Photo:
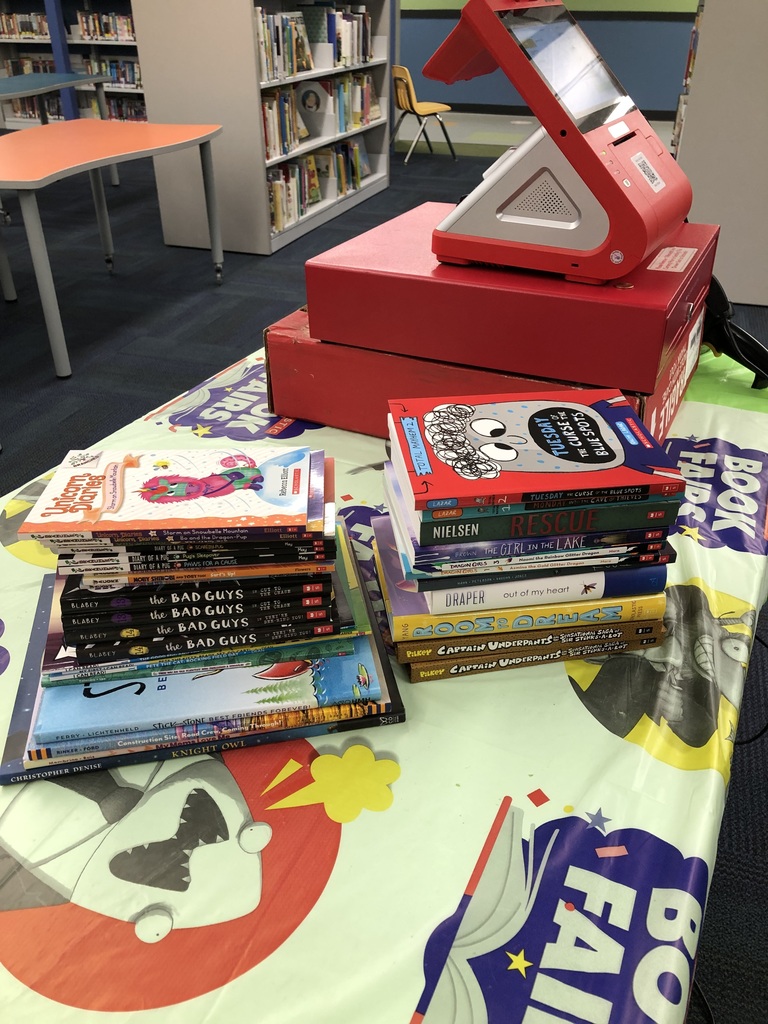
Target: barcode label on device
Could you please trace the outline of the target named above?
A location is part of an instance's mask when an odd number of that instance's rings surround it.
[[[631,157],[631,160],[646,179],[654,192],[660,192],[665,186],[665,182],[655,170],[643,153],[638,153]]]

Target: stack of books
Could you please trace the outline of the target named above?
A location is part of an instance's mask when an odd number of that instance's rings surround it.
[[[385,491],[389,514],[373,522],[377,566],[394,650],[415,681],[634,650],[662,642],[664,635],[666,568],[676,555],[667,538],[684,493],[684,478],[617,389],[570,389],[534,393],[390,401],[391,462],[385,466]]]
[[[273,448],[236,451],[70,452],[27,517],[19,534],[42,543],[57,553],[57,573],[44,581],[12,729],[17,745],[2,758],[1,781],[208,752],[349,727],[391,723],[405,717],[389,666],[382,652],[348,536],[333,512],[333,461],[308,448]]]

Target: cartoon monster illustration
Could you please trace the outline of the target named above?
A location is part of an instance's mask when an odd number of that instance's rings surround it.
[[[754,621],[754,610],[741,614],[714,615],[707,595],[696,584],[668,586],[664,623],[669,634],[660,646],[643,651],[601,658],[591,664],[600,666],[593,678],[586,683],[580,678],[579,663],[569,663],[569,675],[574,689],[584,704],[603,725],[616,735],[626,737],[645,715],[658,726],[664,720],[677,738],[692,748],[703,747],[716,732],[722,697],[737,707],[745,678]]]
[[[206,497],[218,497],[232,493],[237,490],[262,490],[264,478],[258,466],[227,469],[222,469],[217,473],[201,478],[171,474],[149,478],[138,492],[144,500],[155,503],[170,503],[190,500]]]
[[[425,435],[437,457],[465,479],[495,478],[504,470],[536,472],[591,470],[621,465],[624,460],[623,448],[612,426],[598,410],[603,403],[590,407],[577,403],[528,400],[521,402],[492,402],[484,405],[452,404],[439,405],[424,415]]]
[[[272,839],[271,825],[253,820],[241,791],[223,761],[215,756],[179,764],[169,760],[126,773],[116,770],[69,776],[22,786],[0,817],[0,907],[5,910],[70,902],[112,918],[133,923],[135,934],[142,942],[155,943],[173,931],[235,919],[251,912],[260,903],[262,887],[261,852]],[[51,791],[55,786],[58,821],[51,822]],[[238,885],[225,885],[222,880],[238,877]]]

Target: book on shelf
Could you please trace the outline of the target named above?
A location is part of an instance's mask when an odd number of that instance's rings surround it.
[[[345,672],[352,664],[356,678],[364,671],[369,684],[378,683],[381,693],[379,699],[361,699],[281,712],[269,711],[259,717],[258,727],[246,732],[226,726],[214,731],[214,736],[182,733],[185,738],[176,742],[115,747],[108,751],[100,749],[71,757],[46,758],[44,749],[29,743],[33,715],[40,689],[40,665],[47,634],[53,579],[46,576],[43,583],[0,764],[0,784],[10,784],[96,770],[121,767],[136,763],[242,749],[258,744],[398,723],[405,720],[405,711],[387,655],[377,631],[358,635],[353,653],[335,658],[339,663],[346,658]],[[328,676],[339,666],[328,667]]]
[[[261,536],[265,530],[297,526],[306,530],[310,519],[310,448],[250,447],[246,450],[208,449],[191,450],[71,451],[64,459],[19,530],[23,539],[41,539],[65,547],[69,538],[111,537],[153,540],[212,538],[245,540]]]
[[[679,469],[649,432],[619,390],[600,388],[543,392],[390,400],[389,405],[389,428],[393,460],[405,498],[416,509],[520,502],[540,499],[565,500],[596,494],[623,501],[649,495],[682,495],[685,485]]]
[[[372,519],[375,542],[375,557],[392,641],[396,642],[424,637],[516,632],[524,629],[547,628],[584,623],[618,622],[662,618],[666,603],[664,592],[639,597],[588,599],[560,603],[531,600],[530,604],[517,607],[485,610],[481,612],[463,611],[431,613],[423,593],[407,591],[401,587],[404,578],[389,516],[383,516]]]
[[[488,658],[501,654],[509,655],[565,647],[580,652],[573,657],[585,657],[584,652],[589,646],[602,643],[648,641],[639,646],[655,646],[662,642],[667,634],[662,619],[611,623],[598,623],[590,625],[565,626],[548,629],[531,629],[513,633],[479,636],[427,637],[415,640],[398,642],[393,645],[398,662],[405,663],[420,661],[436,662],[445,659],[464,658],[475,656]]]
[[[305,125],[312,137],[319,138],[336,134],[337,130],[337,110],[335,89],[332,83],[326,80],[305,80],[295,85],[295,94],[297,109]]]

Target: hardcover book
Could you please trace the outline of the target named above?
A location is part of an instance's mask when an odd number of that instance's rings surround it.
[[[422,593],[408,592],[398,585],[404,580],[389,518],[384,516],[372,519],[379,577],[386,608],[392,641],[396,642],[426,637],[513,632],[535,628],[546,629],[559,626],[604,622],[616,622],[662,618],[666,603],[664,592],[642,597],[590,599],[561,603],[543,602],[533,595],[529,605],[506,609],[497,609],[474,612],[469,610],[438,614],[431,612]]]
[[[393,463],[387,462],[384,469],[384,492],[390,511],[397,520],[409,551],[415,552],[419,548],[499,541],[543,540],[584,534],[582,546],[611,543],[616,544],[658,540],[666,536],[677,515],[680,503],[677,497],[647,498],[639,503],[617,502],[600,505],[567,506],[563,508],[526,510],[519,506],[481,506],[436,510],[432,513],[454,513],[450,518],[445,515],[436,519],[422,519],[428,510],[418,511],[406,503]],[[516,508],[520,510],[496,515],[476,515],[483,510]]]
[[[307,527],[309,509],[311,449],[253,446],[240,450],[219,449],[144,451],[70,451],[19,529],[22,537],[56,540],[66,548],[66,537],[119,536],[162,540],[176,531],[203,531],[199,537],[253,535],[268,527]]]
[[[534,501],[542,498],[570,500],[583,495],[611,496],[616,501],[647,495],[681,495],[685,485],[679,469],[648,431],[619,390],[598,388],[581,390],[576,397],[572,389],[531,393],[390,400],[389,428],[394,462],[406,496],[411,496],[415,509]]]

